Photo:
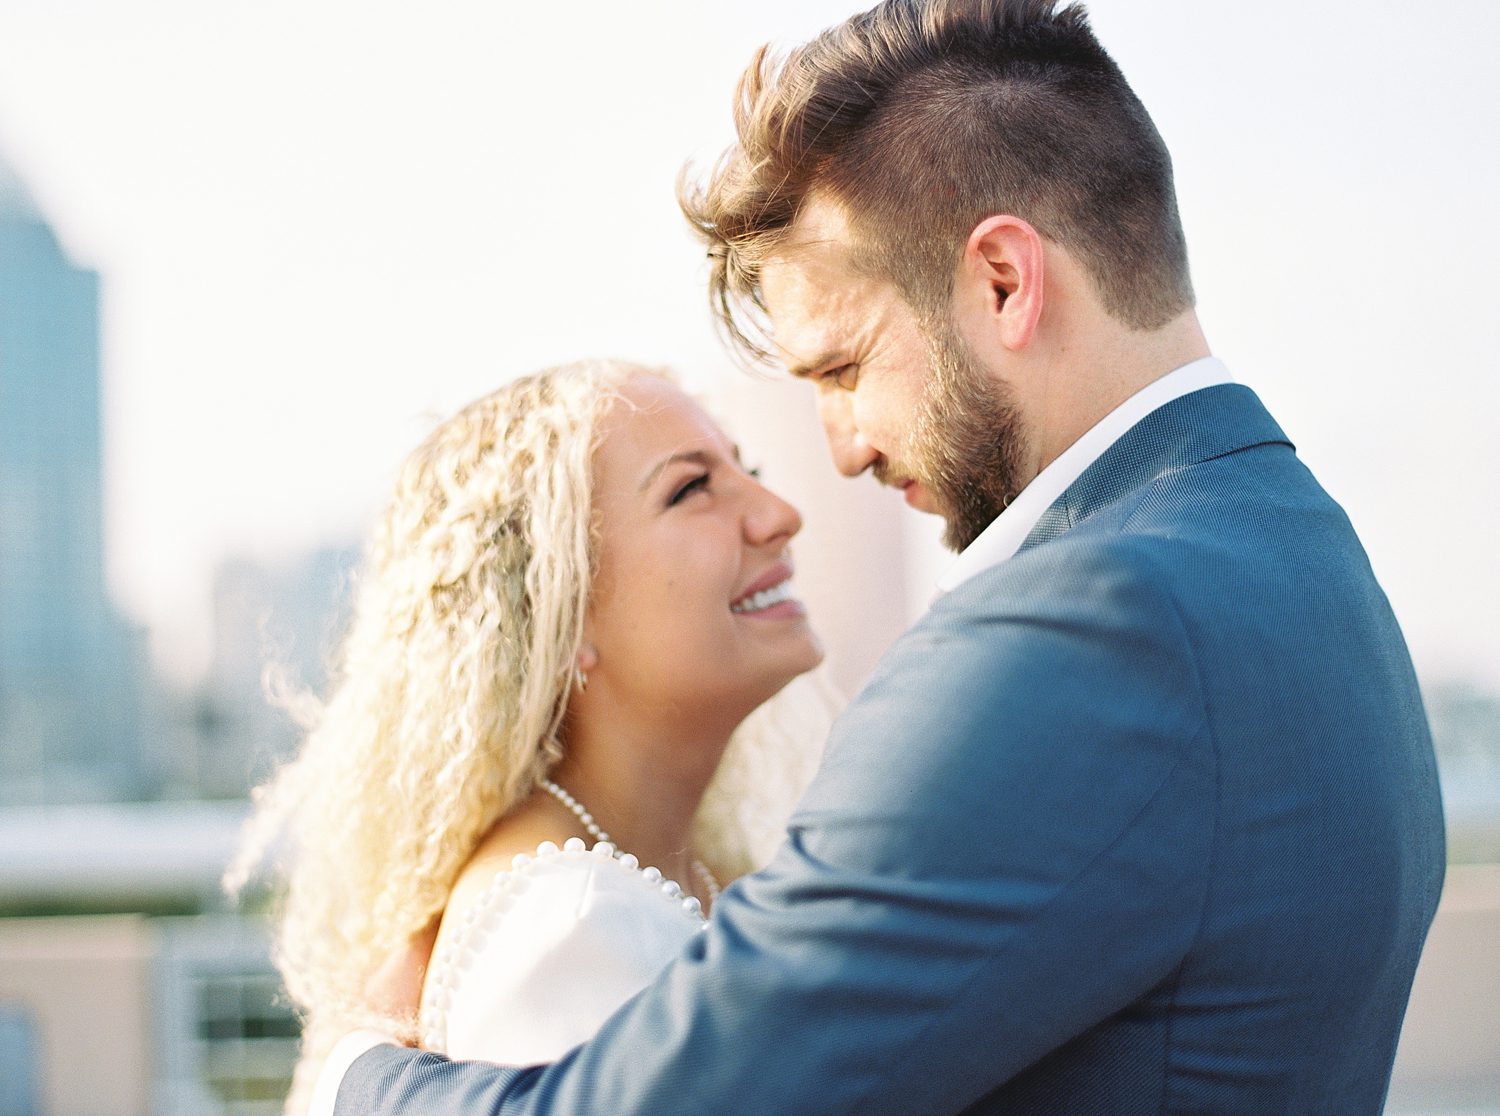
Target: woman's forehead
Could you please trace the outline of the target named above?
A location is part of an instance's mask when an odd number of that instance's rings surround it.
[[[629,481],[632,474],[642,474],[656,467],[662,459],[693,450],[733,455],[733,447],[724,432],[698,403],[670,381],[655,376],[635,376],[619,387],[616,400],[603,420],[595,468],[599,483]]]

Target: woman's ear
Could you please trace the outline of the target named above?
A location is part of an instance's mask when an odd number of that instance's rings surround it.
[[[972,230],[966,243],[957,279],[957,295],[966,319],[1011,351],[1019,351],[1027,347],[1035,336],[1044,301],[1045,255],[1042,237],[1028,222],[1010,215],[994,215],[983,220]]]
[[[599,654],[597,649],[592,643],[585,639],[580,645],[575,657],[575,664],[576,668],[586,674],[594,670],[599,664]]]

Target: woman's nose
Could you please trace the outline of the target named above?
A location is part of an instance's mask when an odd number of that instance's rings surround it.
[[[758,546],[776,542],[784,543],[796,535],[802,528],[802,519],[796,507],[773,492],[752,477],[752,502],[745,519],[746,540]]]

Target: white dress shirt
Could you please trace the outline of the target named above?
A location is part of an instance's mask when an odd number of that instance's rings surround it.
[[[1225,365],[1215,357],[1204,357],[1174,370],[1138,391],[1099,421],[1038,474],[1001,514],[968,546],[937,581],[939,595],[952,591],[966,580],[1014,556],[1047,509],[1095,462],[1136,424],[1162,406],[1178,398],[1207,387],[1233,382]]]

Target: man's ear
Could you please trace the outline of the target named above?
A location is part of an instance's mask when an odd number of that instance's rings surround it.
[[[1027,347],[1035,336],[1044,303],[1044,249],[1042,237],[1028,222],[1010,215],[994,215],[983,220],[970,232],[959,268],[961,312],[1006,348],[1016,352]]]

